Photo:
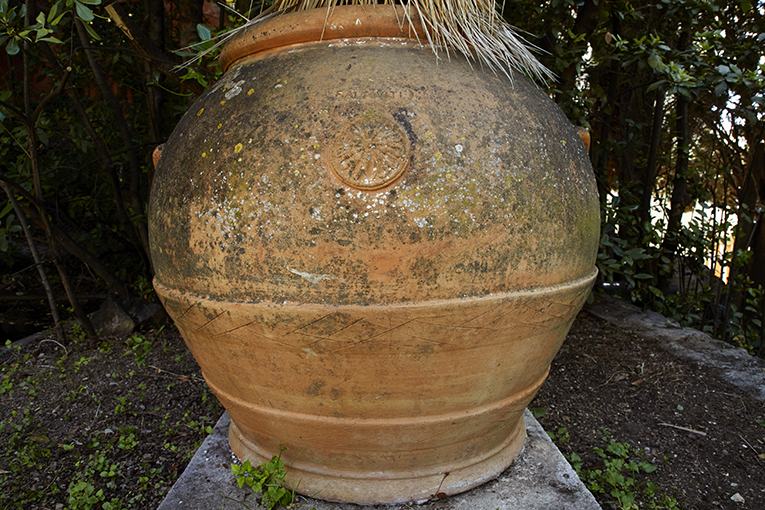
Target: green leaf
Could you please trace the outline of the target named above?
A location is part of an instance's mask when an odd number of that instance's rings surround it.
[[[646,253],[644,248],[631,248],[625,252],[625,255],[637,260],[646,259],[651,257]]]
[[[4,217],[6,215],[13,209],[13,205],[9,202],[6,206],[0,213],[0,218]]]
[[[11,38],[8,43],[6,47],[6,51],[8,55],[17,55],[20,49],[17,40],[13,38]]]
[[[678,87],[678,92],[690,100],[693,100],[693,95],[691,91],[688,88],[684,87]]]
[[[85,23],[83,24],[90,36],[94,38],[96,40],[101,40],[100,36],[99,36],[90,23]]]
[[[94,20],[94,15],[92,11],[82,3],[77,0],[75,0],[75,4],[77,16],[82,20],[88,22]]]
[[[37,42],[43,38],[45,38],[48,34],[53,32],[50,30],[46,29],[42,29],[38,30],[35,36],[35,42]]]
[[[664,65],[660,56],[656,54],[652,54],[648,59],[648,63],[651,68],[656,69],[661,69],[665,66]]]
[[[722,95],[726,90],[727,90],[728,86],[726,81],[721,81],[715,88],[715,94],[718,96]]]
[[[210,40],[212,36],[210,29],[205,26],[202,24],[197,24],[197,32],[199,36],[202,41]]]
[[[49,24],[56,16],[61,2],[55,2],[48,13],[47,20]]]
[[[549,407],[537,407],[533,408],[530,408],[530,412],[531,412],[533,417],[537,419],[541,418],[542,417],[549,411]]]
[[[47,146],[49,143],[49,138],[47,132],[40,128],[37,128],[36,132],[37,136],[41,143],[42,143]]]

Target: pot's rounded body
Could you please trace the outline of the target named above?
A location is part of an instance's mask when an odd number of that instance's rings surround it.
[[[420,45],[421,27],[407,25],[391,6],[335,8],[324,27],[327,10],[299,12],[255,25],[224,51],[227,73],[189,110],[164,147],[150,198],[150,231],[156,290],[202,368],[206,380],[231,415],[230,444],[238,456],[262,463],[284,446],[292,484],[303,494],[356,503],[387,503],[425,499],[464,491],[502,473],[521,449],[525,435],[522,413],[545,378],[550,364],[594,280],[599,223],[596,185],[584,146],[562,112],[530,82],[517,74],[512,82],[454,54],[437,59],[430,47]]]

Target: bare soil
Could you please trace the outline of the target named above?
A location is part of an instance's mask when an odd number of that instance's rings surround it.
[[[611,439],[621,443],[625,442],[645,453],[647,460],[659,468],[647,476],[686,509],[765,509],[765,404],[746,395],[739,389],[726,382],[718,371],[672,354],[657,341],[638,336],[583,312],[578,317],[552,365],[549,377],[530,407],[550,407],[539,421],[548,433],[564,428],[570,437],[568,442],[555,441],[565,454],[577,453],[584,461],[583,469],[603,469],[602,459],[592,451],[594,447],[605,447]],[[595,494],[603,508],[616,508],[608,495]],[[610,432],[609,441],[604,440],[604,431]]]
[[[222,411],[201,378],[200,370],[173,327],[145,333],[141,344],[114,339],[105,340],[99,349],[80,352],[68,346],[66,351],[53,341],[34,342],[20,352],[3,354],[0,363],[3,372],[0,416],[0,509],[128,508],[156,509]],[[583,469],[602,469],[602,459],[592,450],[614,440],[640,450],[658,469],[647,476],[685,509],[765,509],[765,406],[724,381],[715,371],[673,355],[656,342],[625,331],[584,312],[580,314],[553,365],[548,379],[530,407],[550,409],[539,419],[546,430],[557,435],[564,428],[570,440],[557,440],[564,454],[577,453],[584,461]],[[616,508],[609,494],[595,494],[605,509]]]
[[[128,342],[116,339],[105,339],[98,349],[83,351],[48,340],[30,343],[20,352],[3,352],[0,358],[3,380],[0,389],[0,509],[156,509],[223,411],[204,382],[198,366],[174,327],[160,331],[148,331]]]

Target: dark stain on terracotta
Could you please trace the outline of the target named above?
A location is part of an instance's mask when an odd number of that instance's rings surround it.
[[[409,117],[409,111],[405,108],[400,108],[397,113],[394,113],[393,116],[398,123],[403,127],[407,134],[409,138],[412,150],[413,152],[417,143],[417,136],[414,131],[410,122]],[[416,114],[413,113],[410,115],[414,116]]]
[[[321,390],[325,385],[325,382],[323,381],[314,381],[309,387],[306,391],[307,395],[314,397],[318,397]]]
[[[411,273],[420,286],[428,285],[430,286],[438,284],[438,264],[433,260],[423,257],[418,257],[413,263],[410,268]]]

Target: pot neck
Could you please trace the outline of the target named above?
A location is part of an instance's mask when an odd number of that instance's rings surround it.
[[[372,4],[368,5],[337,6],[330,8],[320,8],[273,15],[244,28],[225,45],[221,53],[219,61],[224,72],[237,62],[262,52],[303,44],[348,39],[378,38],[411,39],[427,45],[427,36],[416,10],[408,9],[399,5]]]

